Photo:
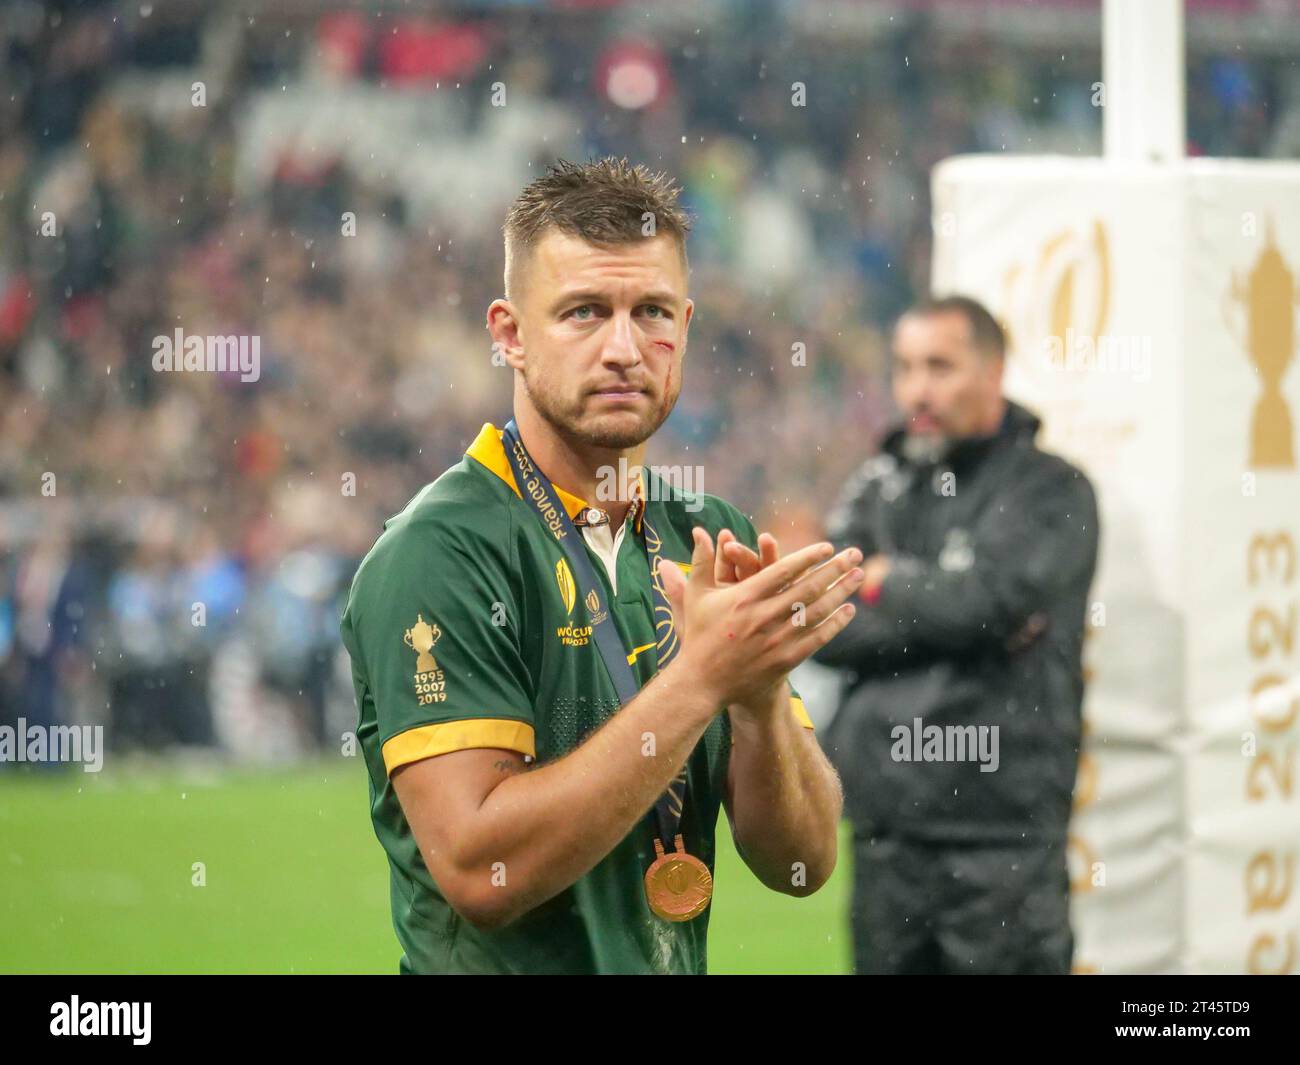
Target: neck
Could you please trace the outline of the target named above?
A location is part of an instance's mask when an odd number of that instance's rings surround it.
[[[1007,410],[1007,401],[1000,394],[990,408],[986,419],[981,427],[979,435],[988,436],[996,434],[1001,426]]]
[[[620,528],[630,508],[637,482],[636,471],[642,464],[646,448],[645,442],[630,448],[606,448],[591,446],[562,435],[528,403],[516,403],[515,418],[521,439],[537,467],[553,484],[609,513],[613,529]],[[616,498],[608,498],[613,483]]]

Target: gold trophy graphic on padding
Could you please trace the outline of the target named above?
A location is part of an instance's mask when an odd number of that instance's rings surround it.
[[[1295,309],[1300,300],[1295,277],[1276,245],[1272,218],[1266,225],[1266,244],[1246,279],[1233,273],[1225,304],[1225,319],[1229,330],[1244,348],[1257,368],[1262,388],[1251,418],[1250,467],[1255,468],[1295,468],[1294,423],[1281,388],[1281,383],[1294,356],[1295,340]],[[1241,336],[1234,310],[1244,308],[1246,315],[1246,333]]]
[[[406,645],[417,652],[416,672],[420,674],[437,671],[438,666],[431,652],[434,645],[441,636],[441,630],[436,624],[432,625],[424,621],[421,614],[417,614],[417,623],[409,629],[405,630],[403,638]]]

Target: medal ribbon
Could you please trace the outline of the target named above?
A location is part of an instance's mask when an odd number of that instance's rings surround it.
[[[558,500],[546,475],[536,468],[521,439],[514,419],[503,428],[503,443],[520,495],[536,509],[539,519],[560,545],[572,567],[579,599],[584,600],[590,593],[596,596],[597,608],[592,613],[593,637],[622,706],[629,702],[639,692],[639,685],[627,658],[627,651],[612,619],[613,610],[604,611],[601,605],[602,593],[587,550],[565,507]],[[644,548],[650,570],[655,615],[657,670],[664,668],[678,652],[679,644],[671,609],[658,572],[662,542],[643,510]],[[666,852],[671,852],[680,823],[686,792],[686,771],[685,766],[654,806],[655,823]]]

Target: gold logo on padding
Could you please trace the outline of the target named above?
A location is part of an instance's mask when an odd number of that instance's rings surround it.
[[[556,564],[555,573],[558,586],[567,612],[572,613],[576,598],[576,585],[566,560],[562,558]]]
[[[433,672],[439,670],[436,661],[431,653],[433,647],[441,635],[441,630],[436,624],[432,625],[424,621],[421,614],[417,614],[417,624],[404,631],[403,640],[406,645],[417,652],[416,674]]]
[[[585,603],[589,611],[594,614],[599,610],[599,599],[594,588],[586,595]]]
[[[1257,468],[1295,468],[1293,421],[1280,385],[1295,354],[1294,312],[1300,297],[1295,275],[1288,266],[1276,244],[1273,221],[1270,217],[1266,225],[1266,244],[1246,278],[1232,273],[1224,310],[1227,327],[1255,365],[1261,382],[1261,392],[1252,413],[1250,432],[1250,466]],[[1237,327],[1233,307],[1245,310],[1245,334]]]
[[[1028,352],[1053,337],[1060,350],[1068,352],[1070,335],[1098,338],[1105,332],[1111,301],[1111,256],[1107,231],[1101,219],[1095,219],[1087,235],[1071,226],[1049,237],[1041,246],[1036,259],[1027,270],[1024,263],[1012,265],[1003,276],[1004,327],[1011,347],[1020,352]]]

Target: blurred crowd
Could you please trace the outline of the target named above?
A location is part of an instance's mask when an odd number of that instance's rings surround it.
[[[389,516],[462,453],[483,423],[509,417],[510,371],[494,364],[482,317],[501,287],[501,220],[512,195],[550,159],[622,154],[677,176],[696,223],[690,245],[694,315],[682,396],[648,460],[703,468],[703,490],[728,497],[792,547],[819,534],[821,512],[888,423],[887,330],[893,316],[927,286],[930,242],[928,172],[938,160],[961,151],[1098,153],[1102,122],[1090,98],[1100,75],[1099,34],[1069,47],[1015,35],[954,35],[924,3],[877,5],[900,12],[844,28],[804,4],[703,2],[685,6],[440,4],[275,4],[255,17],[231,4],[7,3],[0,61],[0,721],[104,723],[113,750],[215,747],[241,759],[287,759],[338,742],[355,714],[336,624],[352,571]],[[1295,61],[1227,49],[1189,57],[1190,149],[1228,155],[1295,154],[1300,132]],[[261,374],[156,372],[155,337],[258,336]]]

